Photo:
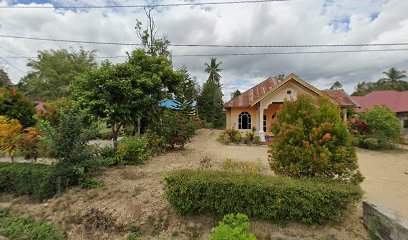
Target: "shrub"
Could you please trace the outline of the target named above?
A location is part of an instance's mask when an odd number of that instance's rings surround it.
[[[0,116],[0,152],[5,154],[9,154],[11,158],[12,161],[14,161],[14,156],[17,150],[18,143],[18,139],[20,135],[22,130],[22,126],[17,119],[8,119],[8,118],[4,116]]]
[[[61,113],[58,125],[54,126],[50,123],[46,121],[40,121],[40,127],[44,135],[42,139],[51,156],[54,157],[61,162],[77,165],[83,164],[92,157],[91,147],[86,143],[96,134],[95,129],[93,126],[86,122],[84,114],[76,108],[71,108]]]
[[[195,134],[196,130],[202,127],[203,125],[200,118],[182,114],[174,111],[164,110],[161,115],[159,119],[151,123],[149,127],[150,131],[154,132],[155,135],[163,137],[164,142],[166,147],[173,148],[177,146],[183,147],[186,143],[190,141],[191,137]]]
[[[349,182],[357,183],[362,181],[362,176],[358,170],[357,157],[346,124],[342,121],[340,109],[331,102],[328,98],[324,97],[315,98],[305,95],[300,95],[296,100],[286,101],[282,109],[277,114],[273,124],[272,130],[277,136],[269,146],[269,162],[272,169],[277,174],[295,177],[323,177],[337,179]]]
[[[344,209],[361,199],[362,192],[359,186],[331,180],[307,179],[296,179],[284,177],[274,177],[259,175],[207,170],[178,170],[166,174],[164,178],[167,199],[177,212],[184,214],[189,213],[203,213],[210,212],[218,214],[239,213],[262,219],[299,221],[305,223],[323,223],[328,220],[337,219]]]
[[[7,116],[9,118],[18,120],[24,127],[28,127],[33,126],[36,122],[34,116],[36,112],[34,102],[17,89],[13,87],[3,87],[0,91],[0,111],[1,115]]]
[[[204,169],[208,169],[212,167],[213,166],[212,162],[212,158],[208,156],[204,156],[200,161],[200,168]]]
[[[256,135],[255,137],[256,129],[255,127],[252,127],[251,130],[252,131],[246,132],[246,136],[250,143],[251,141],[251,143],[254,142]]]
[[[392,146],[393,143],[398,141],[400,136],[400,120],[396,116],[389,108],[385,107],[378,106],[374,106],[373,108],[365,110],[361,115],[361,120],[367,122],[368,133],[362,135],[369,135],[367,136],[363,136],[363,141],[361,145],[362,147],[373,148],[384,148]],[[377,144],[370,144],[375,142],[373,140],[367,140],[371,143],[367,144],[366,138],[373,138],[377,140]]]
[[[39,129],[31,127],[23,130],[23,133],[19,136],[18,143],[18,149],[23,155],[26,160],[33,159],[35,162],[39,156],[42,149],[42,145],[40,139],[40,133]]]
[[[11,216],[7,213],[3,214],[0,214],[0,236],[4,236],[11,240],[33,240],[31,239],[40,240],[62,240],[66,238],[60,232],[55,224],[51,222],[45,221],[35,221],[34,219],[30,218],[17,217]]]
[[[147,145],[147,141],[145,138],[129,137],[124,137],[119,143],[117,150],[118,156],[124,161],[128,163],[135,164],[142,164],[146,159],[148,157],[146,149]]]
[[[51,197],[56,194],[61,192],[66,188],[79,182],[80,174],[76,169],[71,166],[61,165],[50,165],[26,163],[4,163],[4,162],[0,164],[0,192],[9,192],[18,195],[23,195],[25,194],[30,195],[37,200],[42,200]]]
[[[239,213],[235,215],[231,214],[225,215],[222,221],[220,221],[217,227],[213,229],[213,232],[209,240],[256,240],[256,238],[250,231],[250,222],[248,216]]]
[[[225,144],[229,144],[231,141],[234,142],[241,142],[242,138],[242,137],[239,131],[235,129],[235,125],[230,129],[228,129],[222,132],[219,137],[218,140],[220,142]]]
[[[72,101],[66,98],[62,97],[61,97],[49,103],[49,104],[45,103],[44,105],[45,111],[43,111],[37,112],[37,118],[48,122],[53,126],[55,127],[59,125],[61,119],[61,115],[70,110],[73,106]]]

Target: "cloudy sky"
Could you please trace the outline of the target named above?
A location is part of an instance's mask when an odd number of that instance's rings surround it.
[[[290,0],[281,2],[195,6],[158,7],[153,11],[159,30],[159,35],[165,34],[173,44],[271,45],[339,44],[384,43],[408,43],[408,0]],[[46,38],[111,42],[140,43],[134,28],[136,19],[146,20],[143,9],[137,8],[65,9],[60,6],[138,5],[164,3],[209,2],[210,0],[167,0],[163,1],[122,0],[0,0],[0,6],[51,6],[46,9],[34,9],[0,8],[0,35],[11,35]],[[382,71],[394,66],[408,71],[408,51],[391,51],[386,52],[333,53],[317,54],[266,55],[244,56],[219,56],[218,60],[223,62],[222,81],[226,98],[230,97],[230,92],[236,89],[243,91],[267,78],[281,73],[288,74],[292,72],[321,89],[328,88],[336,81],[341,82],[345,90],[351,93],[358,82],[365,81],[374,81],[380,78]],[[83,47],[88,50],[96,49],[99,56],[121,56],[135,48],[130,46],[112,46],[88,44],[36,41],[0,37],[0,67],[4,68],[15,83],[31,69],[26,67],[27,59],[12,58],[18,56],[35,56],[38,50],[74,47]],[[204,63],[209,61],[210,57],[182,57],[176,55],[189,54],[258,53],[273,52],[305,52],[374,49],[408,49],[408,45],[402,46],[286,48],[243,48],[171,47],[175,68],[186,66],[189,70],[202,84],[208,75],[204,71]],[[213,2],[223,2],[231,0],[211,0]],[[118,58],[113,60],[117,62],[125,59]]]

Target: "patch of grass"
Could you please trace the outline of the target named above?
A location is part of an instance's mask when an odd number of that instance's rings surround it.
[[[101,188],[105,186],[103,181],[97,179],[91,178],[84,178],[80,180],[80,185],[82,188],[91,189],[97,188]]]
[[[143,233],[137,228],[133,226],[129,226],[128,229],[131,233],[126,239],[127,240],[136,240],[143,236]]]
[[[47,221],[37,221],[31,218],[27,218],[10,216],[7,210],[3,209],[0,209],[0,236],[4,236],[11,240],[61,240],[65,239],[64,235],[59,231],[55,223]]]

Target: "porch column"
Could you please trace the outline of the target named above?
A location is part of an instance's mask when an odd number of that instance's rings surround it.
[[[265,142],[265,132],[263,131],[264,127],[263,121],[264,109],[260,107],[259,112],[258,124],[259,126],[258,131],[261,142]]]
[[[343,110],[343,121],[346,122],[347,122],[347,110],[345,107]]]

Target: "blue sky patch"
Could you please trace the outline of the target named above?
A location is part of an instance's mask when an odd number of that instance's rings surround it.
[[[330,26],[332,26],[333,27],[335,31],[344,31],[346,32],[350,30],[350,17],[348,16],[341,19],[335,19],[330,22]]]

